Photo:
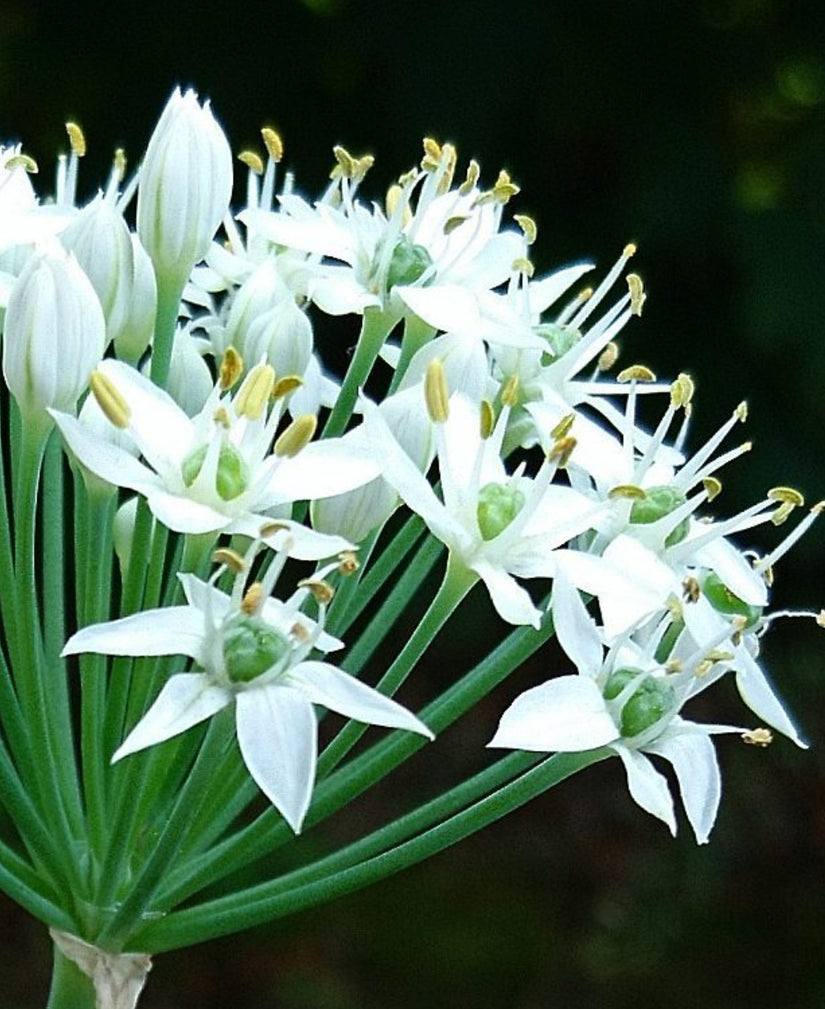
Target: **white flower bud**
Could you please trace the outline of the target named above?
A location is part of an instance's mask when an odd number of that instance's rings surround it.
[[[137,230],[143,245],[151,257],[158,276],[169,275],[177,279],[185,279],[195,264],[203,258],[220,223],[228,209],[232,186],[232,157],[227,139],[211,113],[208,102],[201,107],[193,90],[183,95],[176,89],[166,106],[151,137],[141,169],[137,205]]]
[[[90,374],[102,357],[105,344],[105,322],[100,302],[90,281],[73,256],[59,248],[34,254],[12,288],[4,322],[3,355],[3,371],[6,382],[25,416],[30,417],[51,407],[66,412],[73,412],[78,398],[87,386]]]

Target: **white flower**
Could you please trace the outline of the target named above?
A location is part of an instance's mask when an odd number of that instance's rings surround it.
[[[127,430],[146,462],[140,462],[119,446],[96,437],[74,418],[56,411],[53,416],[72,452],[84,466],[109,483],[144,494],[154,515],[171,530],[188,533],[233,532],[256,537],[262,524],[292,503],[340,493],[371,480],[380,470],[380,458],[348,437],[307,444],[299,437],[296,445],[269,452],[280,418],[281,400],[268,407],[274,380],[271,367],[261,365],[251,371],[234,397],[216,388],[200,413],[190,419],[168,394],[123,362],[106,359],[98,368],[96,388],[104,387],[119,403],[118,427]],[[306,559],[329,554],[314,554],[311,540],[320,535],[304,529],[294,533],[298,550],[304,542],[311,553],[296,553]],[[300,419],[293,424],[310,435],[315,421],[301,424]]]
[[[590,527],[601,506],[596,506],[570,488],[550,484],[557,465],[546,459],[535,478],[526,477],[521,469],[508,476],[499,452],[506,424],[506,406],[489,438],[482,438],[479,410],[458,392],[449,398],[449,417],[435,428],[443,501],[439,500],[426,478],[401,447],[376,406],[364,402],[365,428],[369,439],[383,458],[383,475],[412,510],[422,517],[432,533],[449,547],[451,562],[462,565],[483,580],[493,603],[502,618],[514,624],[540,624],[541,614],[515,578],[549,577],[555,570],[555,552],[573,537]]]
[[[159,276],[167,275],[185,280],[194,265],[205,256],[214,235],[228,208],[232,189],[232,157],[228,141],[212,114],[208,102],[200,106],[195,91],[189,90],[183,96],[177,88],[170,98],[152,134],[140,172],[137,206],[137,230],[143,245],[151,257]]]
[[[687,815],[699,844],[706,842],[716,818],[721,792],[721,779],[710,736],[717,733],[743,731],[731,726],[699,724],[683,720],[678,713],[695,677],[695,667],[684,668],[680,673],[666,673],[654,657],[655,647],[640,648],[628,637],[604,657],[602,637],[574,587],[560,574],[554,581],[554,621],[560,643],[578,669],[578,675],[560,676],[523,693],[507,709],[489,746],[532,751],[576,752],[606,746],[618,754],[624,765],[631,797],[644,809],[665,822],[675,835],[676,827],[673,804],[666,778],[656,770],[646,754],[661,756],[673,765]]]
[[[152,705],[113,756],[114,761],[175,736],[234,703],[237,737],[240,751],[251,776],[297,834],[300,830],[312,795],[317,753],[317,723],[314,704],[366,723],[411,731],[433,739],[430,729],[399,704],[328,663],[308,658],[313,649],[328,651],[342,645],[299,610],[309,590],[300,590],[286,603],[268,596],[272,580],[268,571],[264,584],[255,583],[243,594],[245,574],[239,574],[232,597],[190,575],[180,575],[188,604],[153,610],[82,629],[68,640],[63,655],[85,652],[114,655],[186,655],[204,671],[172,674]],[[272,562],[277,574],[281,558]]]

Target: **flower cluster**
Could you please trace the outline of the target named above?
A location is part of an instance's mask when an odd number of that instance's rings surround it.
[[[686,448],[694,385],[686,373],[662,383],[642,364],[613,372],[622,329],[642,313],[645,294],[640,276],[627,271],[631,245],[595,287],[576,288],[593,265],[580,263],[537,278],[530,257],[538,226],[508,209],[519,190],[504,170],[485,188],[478,163],[459,174],[456,149],[427,138],[421,163],[398,177],[380,204],[360,198],[372,160],[337,148],[329,186],[315,202],[297,194],[290,174],[277,187],[283,144],[272,130],[263,130],[264,154],[243,152],[248,194],[242,209],[231,209],[232,171],[229,144],[207,105],[176,91],[160,118],[141,166],[129,180],[120,153],[104,191],[84,207],[75,204],[82,133],[70,125],[71,155],[60,162],[54,200],[39,202],[29,181],[32,162],[18,147],[0,149],[0,285],[4,376],[26,422],[47,432],[55,425],[75,466],[93,491],[119,505],[132,563],[140,551],[136,499],[145,502],[152,521],[196,544],[218,547],[213,574],[192,564],[178,578],[185,601],[83,626],[67,642],[63,655],[182,656],[184,661],[131,723],[113,761],[158,744],[234,705],[238,747],[252,778],[297,833],[309,808],[316,768],[316,707],[359,721],[431,736],[426,725],[391,698],[321,658],[344,645],[324,629],[336,578],[350,600],[369,576],[374,549],[392,536],[399,508],[416,514],[448,553],[440,604],[450,610],[480,581],[504,626],[553,627],[572,668],[514,698],[489,746],[558,753],[609,747],[623,761],[632,798],[676,832],[673,799],[651,756],[671,762],[696,839],[706,842],[718,809],[721,780],[710,736],[731,731],[762,743],[768,730],[689,722],[681,710],[696,695],[731,673],[746,706],[765,724],[803,746],[802,738],[759,664],[759,641],[774,617],[768,610],[772,568],[824,507],[818,503],[763,557],[736,546],[736,538],[760,525],[781,526],[804,504],[796,490],[776,487],[761,501],[726,518],[710,512],[722,488],[717,472],[750,446],[723,447],[746,413],[744,405],[692,456]],[[314,345],[315,325],[322,315],[361,317],[361,335],[346,376],[326,375]],[[285,599],[274,594],[285,569],[315,565]],[[641,395],[663,403],[652,432],[636,420]],[[135,229],[127,223],[136,194]]]

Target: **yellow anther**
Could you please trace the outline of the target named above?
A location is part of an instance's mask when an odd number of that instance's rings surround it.
[[[108,376],[99,370],[95,370],[90,377],[89,384],[92,393],[105,416],[117,428],[124,429],[129,426],[131,413],[127,402]]]
[[[406,189],[400,184],[393,184],[388,189],[385,202],[386,213],[388,218],[393,216],[402,202],[404,204],[401,217],[404,225],[408,224],[412,217],[406,195]]]
[[[623,250],[622,256],[625,258],[630,258],[635,254],[637,250],[637,246],[633,243],[628,243]]]
[[[676,674],[682,671],[683,667],[682,661],[678,659],[669,659],[664,666],[665,673],[669,675]]]
[[[225,566],[237,574],[243,573],[245,569],[244,557],[236,551],[230,548],[218,548],[213,552],[212,559],[215,564]]]
[[[535,269],[533,264],[527,259],[523,257],[519,257],[513,262],[512,267],[513,271],[520,273],[531,279],[534,274]]]
[[[369,154],[362,156],[356,160],[354,177],[356,181],[361,181],[374,164],[375,160],[374,156]]]
[[[669,613],[673,622],[677,622],[683,620],[683,606],[681,601],[675,595],[671,594],[665,602],[665,606]]]
[[[449,393],[444,366],[441,360],[437,358],[430,362],[425,374],[424,391],[426,406],[431,420],[437,423],[444,423],[449,417]]]
[[[594,293],[594,289],[591,287],[586,287],[579,292],[576,297],[576,301],[580,304],[584,304],[592,297]]]
[[[703,486],[707,495],[707,499],[709,502],[713,500],[721,493],[722,487],[721,481],[717,478],[712,476],[709,476],[702,479]]]
[[[359,570],[360,564],[354,551],[345,551],[338,555],[339,563],[338,570],[343,576],[348,576]]]
[[[520,387],[520,381],[517,374],[510,374],[504,382],[501,388],[501,398],[502,404],[511,408],[517,405],[519,401]]]
[[[271,393],[275,383],[275,372],[271,365],[262,363],[256,366],[250,371],[234,399],[234,408],[237,417],[246,417],[250,420],[258,420],[264,413],[269,402]]]
[[[763,748],[771,744],[773,740],[773,735],[770,730],[764,727],[754,729],[744,732],[741,736],[742,740],[747,744]]]
[[[274,129],[267,127],[261,128],[261,136],[269,157],[277,164],[282,160],[284,152],[284,148],[282,140],[279,134]]]
[[[303,643],[310,641],[311,637],[311,632],[302,624],[297,622],[291,626],[289,634],[297,641]]]
[[[772,500],[788,503],[794,506],[804,506],[804,497],[800,492],[793,488],[785,486],[779,486],[770,489],[767,493],[767,497]]]
[[[635,485],[627,484],[623,485],[617,485],[610,489],[607,496],[611,500],[619,499],[636,500],[644,500],[647,495],[643,488]]]
[[[271,394],[272,400],[277,400],[285,397],[290,394],[303,385],[303,381],[300,376],[294,375],[287,375],[276,380],[272,389]]]
[[[817,502],[814,506],[811,507],[810,511],[816,515],[818,515],[825,511],[825,500]]]
[[[695,385],[690,375],[681,372],[671,386],[671,403],[674,408],[686,408],[691,404],[695,389]]]
[[[617,360],[619,355],[619,345],[614,341],[610,341],[604,348],[597,361],[597,369],[601,372],[607,372],[613,367]]]
[[[335,594],[335,590],[329,583],[324,580],[315,580],[310,578],[301,580],[297,583],[299,588],[307,588],[312,594],[318,603],[322,605],[328,605],[333,599]]]
[[[519,226],[524,234],[528,244],[532,244],[536,241],[537,233],[537,226],[533,218],[527,215],[517,214],[513,216],[515,221]]]
[[[114,153],[113,162],[113,168],[116,178],[121,182],[125,176],[127,167],[127,158],[123,148],[117,148]]]
[[[265,597],[262,584],[259,582],[253,582],[247,590],[240,604],[240,609],[249,616],[255,615],[260,611]]]
[[[696,603],[700,597],[701,591],[698,580],[693,575],[687,575],[682,582],[683,597],[686,602],[692,603]]]
[[[825,629],[825,608],[816,615],[815,620],[818,626]]]
[[[470,218],[466,215],[457,215],[447,219],[444,224],[442,229],[445,236],[452,234],[455,231]]]
[[[21,153],[7,159],[4,166],[6,170],[10,171],[21,166],[28,174],[37,174],[39,170],[38,166],[35,160],[28,155]]]
[[[264,164],[261,158],[256,152],[249,150],[244,150],[238,156],[238,160],[249,168],[255,174],[261,176],[264,171]]]
[[[453,180],[457,159],[457,153],[455,147],[451,144],[445,143],[442,150],[441,165],[443,172],[437,187],[437,192],[442,195],[449,191]]]
[[[273,451],[277,457],[294,457],[313,439],[317,426],[317,417],[312,414],[305,414],[295,418],[292,422],[276,440]]]
[[[238,380],[243,372],[243,360],[241,356],[234,347],[228,346],[222,357],[219,367],[219,386],[221,390],[226,391],[230,389]]]
[[[571,456],[577,444],[577,439],[572,436],[567,436],[556,440],[547,455],[548,460],[556,460],[558,468],[563,469],[567,466]]]
[[[480,404],[480,434],[482,439],[486,440],[492,433],[495,423],[495,416],[493,407],[489,400],[483,399]]]
[[[558,440],[567,436],[571,429],[576,418],[576,414],[572,412],[563,417],[554,427],[549,434],[554,440]]]
[[[783,501],[771,516],[771,522],[776,526],[782,525],[792,513],[795,507],[791,502]]]
[[[416,180],[418,176],[418,171],[414,168],[399,176],[398,181],[398,185],[404,189],[405,189],[412,185]]]
[[[231,426],[231,419],[225,407],[221,406],[215,410],[213,417],[213,421],[219,426],[227,430],[229,430]]]
[[[656,382],[656,375],[652,370],[643,365],[633,365],[620,372],[617,376],[617,382],[624,383],[632,381],[645,382]]]
[[[631,313],[637,316],[641,316],[643,305],[647,297],[644,291],[642,279],[638,274],[632,273],[627,275],[626,279],[630,295]]]
[[[77,157],[83,157],[86,153],[86,141],[82,130],[78,124],[68,121],[65,125],[72,151]]]
[[[370,155],[365,155],[359,158],[353,157],[343,146],[337,145],[332,149],[337,163],[330,174],[330,178],[335,179],[343,177],[358,181],[362,179],[374,163],[374,157]]]
[[[461,195],[467,195],[474,189],[480,176],[480,167],[477,161],[471,159],[468,165],[465,181],[457,188]]]
[[[747,401],[742,401],[737,407],[733,414],[740,422],[744,423],[747,419],[748,413]]]
[[[260,525],[258,536],[263,540],[270,538],[283,531],[287,531],[290,527],[284,522],[276,520],[271,521]]]
[[[508,172],[502,169],[499,173],[498,177],[492,191],[497,202],[505,204],[514,196],[520,192],[520,187],[512,182],[511,178]]]

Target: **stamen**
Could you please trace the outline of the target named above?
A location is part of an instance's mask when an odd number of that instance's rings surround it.
[[[298,588],[307,588],[319,604],[326,606],[331,602],[335,594],[334,588],[326,581],[310,578],[301,580],[297,584]]]
[[[258,364],[251,370],[235,397],[234,402],[234,408],[237,417],[245,417],[254,421],[259,419],[265,411],[275,382],[275,372],[270,364]]]
[[[10,171],[21,166],[28,174],[37,174],[39,170],[37,163],[31,156],[21,153],[8,158],[5,164],[5,168]]]
[[[228,568],[236,574],[242,574],[246,569],[244,557],[234,550],[230,548],[217,548],[212,555],[212,559],[214,563]]]
[[[755,565],[756,571],[763,571],[767,568],[772,567],[805,533],[825,508],[825,501],[820,501],[810,509],[809,514],[799,522],[793,531],[768,555]]]
[[[130,422],[131,412],[126,400],[106,374],[97,369],[90,375],[89,387],[102,411],[109,421],[116,427],[120,429],[126,429]]]
[[[431,420],[436,423],[445,423],[449,416],[449,394],[444,367],[440,359],[434,359],[429,365],[425,374],[424,389],[426,406]]]
[[[489,400],[483,399],[480,404],[480,435],[483,440],[488,439],[492,433],[495,425],[495,417],[492,405]]]
[[[277,400],[285,397],[304,384],[302,378],[296,375],[288,375],[276,380],[271,392],[272,399]]]
[[[519,376],[513,372],[504,383],[501,390],[501,401],[504,406],[513,407],[517,405],[519,400],[520,386]]]
[[[228,346],[222,357],[219,368],[219,386],[221,390],[225,391],[230,389],[238,380],[243,372],[243,360],[241,356],[234,347]]]
[[[576,414],[572,412],[563,417],[550,432],[550,436],[555,440],[560,439],[568,435],[576,419]]]
[[[263,175],[265,166],[260,156],[254,151],[244,150],[237,156],[239,161],[245,165],[256,175]]]
[[[342,575],[347,576],[354,574],[359,569],[360,565],[355,553],[352,551],[343,551],[339,556],[339,561],[338,570]]]
[[[577,444],[577,440],[573,435],[556,440],[547,455],[547,459],[556,461],[558,468],[565,469]]]
[[[86,152],[86,141],[82,130],[78,124],[71,122],[67,122],[65,126],[69,139],[72,152],[78,158],[85,156]]]
[[[277,164],[282,160],[284,152],[283,142],[279,134],[273,129],[266,127],[261,129],[261,135],[269,157]]]
[[[240,609],[249,616],[254,616],[259,612],[262,607],[265,597],[263,586],[260,582],[253,582],[249,587],[244,595],[240,605]]]
[[[526,215],[518,214],[512,216],[523,232],[528,245],[534,244],[537,236],[537,226],[533,218]]]
[[[317,426],[317,417],[312,414],[305,414],[296,418],[276,440],[273,451],[277,457],[294,457],[313,439]]]
[[[625,383],[633,381],[648,382],[656,382],[656,375],[652,370],[643,365],[633,365],[620,372],[617,376],[617,382],[621,383]]]
[[[630,294],[631,313],[637,316],[641,316],[643,305],[647,296],[643,288],[643,282],[638,274],[632,273],[627,275],[626,280]]]
[[[597,361],[597,372],[606,372],[610,370],[617,361],[619,354],[619,345],[614,341],[610,341],[603,350]]]
[[[476,187],[480,174],[480,167],[477,161],[471,159],[468,165],[465,181],[457,188],[460,195],[467,195]]]
[[[771,744],[773,740],[773,735],[770,730],[764,727],[760,727],[752,730],[749,730],[741,734],[741,738],[746,744],[764,748]]]

